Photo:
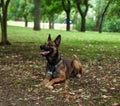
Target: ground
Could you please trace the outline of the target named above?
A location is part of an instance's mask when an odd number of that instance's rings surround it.
[[[39,83],[44,77],[45,61],[46,63],[45,58],[39,55],[38,45],[32,44],[34,43],[27,44],[23,43],[19,44],[19,42],[13,45],[9,46],[0,46],[0,106],[119,106],[120,104],[120,58],[117,58],[113,56],[112,57],[108,57],[104,55],[100,57],[102,58],[96,59],[90,59],[86,61],[83,60],[81,61],[83,65],[84,70],[84,74],[83,75],[80,79],[76,78],[71,78],[69,79],[65,82],[60,84],[56,84],[54,85],[54,89],[51,90],[43,86],[44,87],[34,87],[34,85]],[[63,55],[65,55],[64,51],[63,50]],[[67,57],[70,58],[70,56]]]

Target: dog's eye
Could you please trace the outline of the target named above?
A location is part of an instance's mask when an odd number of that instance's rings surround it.
[[[50,43],[48,43],[48,46],[52,46],[52,44]]]

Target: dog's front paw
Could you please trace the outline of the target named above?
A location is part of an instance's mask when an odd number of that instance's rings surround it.
[[[47,84],[44,86],[52,90],[54,87]]]
[[[81,78],[81,74],[77,74],[77,78]]]

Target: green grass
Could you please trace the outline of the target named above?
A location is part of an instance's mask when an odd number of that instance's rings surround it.
[[[34,42],[45,41],[49,33],[53,36],[54,39],[58,34],[61,34],[62,36],[62,41],[70,42],[75,43],[75,42],[77,43],[78,41],[85,42],[85,41],[88,42],[92,41],[93,43],[96,42],[110,42],[115,43],[120,42],[120,33],[109,33],[105,32],[101,34],[100,34],[97,32],[88,32],[84,33],[76,31],[72,31],[68,32],[59,30],[46,30],[36,31],[32,31],[34,30],[30,28],[16,27],[8,27],[8,33],[9,37],[12,41],[13,42],[17,42],[15,41],[22,42],[32,42],[32,41]]]
[[[100,34],[97,32],[86,32],[84,33],[76,31],[70,31],[70,32],[58,30],[47,30],[49,29],[39,31],[35,31],[31,28],[15,27],[8,26],[8,40],[14,45],[16,45],[18,42],[21,45],[25,43],[26,43],[25,45],[33,44],[36,45],[36,49],[38,47],[39,49],[39,45],[43,43],[47,40],[48,34],[50,33],[53,39],[54,40],[57,35],[60,34],[62,35],[62,39],[60,48],[63,54],[68,57],[74,54],[78,55],[80,57],[84,57],[81,59],[86,60],[89,58],[96,58],[98,59],[105,56],[108,57],[115,56],[119,56],[120,50],[120,33],[110,33],[104,32],[101,34]]]

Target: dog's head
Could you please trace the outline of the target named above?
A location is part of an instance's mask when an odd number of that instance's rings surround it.
[[[51,37],[49,33],[48,40],[45,44],[41,45],[40,46],[41,52],[39,53],[43,56],[48,56],[56,54],[58,52],[58,48],[60,44],[61,40],[61,35],[58,35],[54,41],[51,40]]]

